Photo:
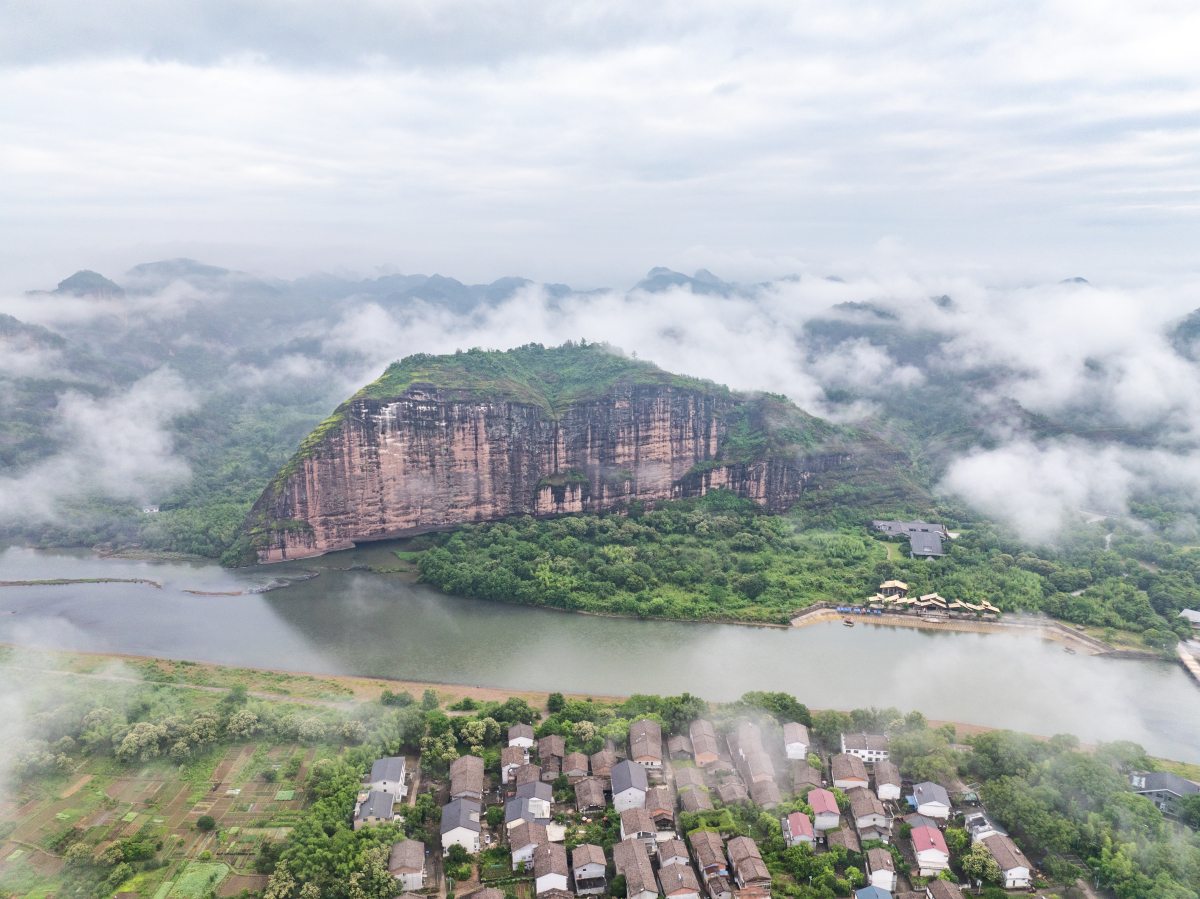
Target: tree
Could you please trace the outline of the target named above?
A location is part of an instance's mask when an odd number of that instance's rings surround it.
[[[1195,829],[1200,829],[1200,793],[1185,796],[1178,802],[1178,808],[1180,820],[1185,824]]]
[[[351,745],[359,745],[366,739],[366,728],[360,721],[346,721],[342,726],[340,730],[341,736],[344,742]]]
[[[486,817],[488,825],[492,827],[497,827],[503,822],[505,814],[504,808],[500,806],[493,806],[487,809]]]
[[[432,688],[428,688],[424,691],[420,706],[423,711],[430,711],[438,708],[439,704],[436,693]]]
[[[968,852],[962,855],[959,860],[964,875],[972,881],[997,882],[1002,876],[998,865],[991,855],[984,843],[975,843]]]
[[[812,716],[813,730],[829,750],[840,749],[840,734],[852,731],[852,722],[850,716],[833,710],[820,711]]]
[[[226,729],[228,734],[236,738],[248,739],[258,728],[258,716],[246,709],[242,709],[234,713],[230,718]]]
[[[114,843],[108,847],[102,852],[95,856],[95,863],[103,867],[112,867],[124,861],[124,855],[122,847],[118,844]]]
[[[230,689],[222,699],[222,705],[228,708],[239,708],[243,706],[247,703],[247,687],[243,684],[237,684]]]
[[[305,720],[300,726],[298,735],[301,741],[308,743],[318,743],[323,741],[326,737],[327,732],[324,723],[318,718],[314,716]]]
[[[117,758],[125,762],[132,762],[136,757],[144,761],[157,756],[159,752],[159,742],[167,737],[166,728],[160,725],[154,725],[148,722],[138,722],[125,736],[116,752]]]
[[[287,859],[281,859],[276,864],[275,870],[269,879],[267,887],[263,895],[263,899],[291,899],[295,888],[295,879],[289,868],[289,863]]]
[[[360,869],[351,874],[348,882],[350,899],[391,899],[396,893],[396,883],[388,871],[389,850],[381,845],[363,852]]]
[[[547,705],[548,711],[552,714],[562,711],[566,703],[564,696],[561,692],[553,692],[549,694]]]
[[[301,889],[299,895],[299,899],[322,899],[322,894],[319,886],[314,882],[309,881]]]
[[[576,739],[585,744],[591,741],[597,735],[598,731],[596,726],[593,722],[584,720],[576,723],[573,728],[573,733]]]
[[[199,817],[196,823],[197,830],[206,831],[210,831],[214,829],[216,825],[215,819],[210,815],[206,814]]]

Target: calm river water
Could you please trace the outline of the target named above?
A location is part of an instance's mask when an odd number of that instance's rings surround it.
[[[1072,732],[1085,742],[1132,739],[1163,757],[1200,763],[1200,690],[1176,664],[1117,660],[1067,654],[1056,644],[1022,636],[954,633],[864,625],[847,628],[836,622],[796,629],[608,619],[451,597],[393,576],[335,569],[365,564],[396,565],[386,546],[377,545],[298,563],[235,571],[208,564],[102,560],[87,553],[52,553],[10,548],[0,555],[0,580],[110,577],[155,579],[164,589],[135,584],[91,584],[0,588],[0,641],[53,648],[107,651],[266,668],[603,695],[689,692],[715,701],[732,700],[749,690],[784,690],[814,708],[877,706],[922,710],[927,716],[1046,734]],[[319,569],[319,577],[272,592],[235,596],[199,596],[182,591],[240,591],[304,572]]]

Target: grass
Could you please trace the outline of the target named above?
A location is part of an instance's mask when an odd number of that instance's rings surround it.
[[[169,894],[172,899],[201,899],[223,879],[229,871],[228,866],[222,863],[207,863],[191,862],[175,882]]]

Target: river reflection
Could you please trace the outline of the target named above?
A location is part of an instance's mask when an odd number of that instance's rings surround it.
[[[1048,734],[1070,731],[1086,742],[1132,738],[1157,755],[1200,763],[1200,691],[1178,665],[1069,655],[1056,644],[1008,634],[964,634],[830,622],[798,630],[600,618],[450,597],[393,576],[329,569],[396,559],[382,547],[370,547],[303,563],[230,572],[213,565],[102,560],[86,554],[53,554],[11,549],[0,555],[0,580],[99,577],[140,577],[161,581],[163,589],[129,583],[0,588],[0,619],[0,640],[47,647],[119,652],[259,667],[602,695],[690,692],[712,700],[731,700],[752,689],[788,691],[813,707],[893,706],[924,711],[927,716]],[[319,578],[260,595],[202,596],[181,592],[248,589],[306,568],[321,568]]]

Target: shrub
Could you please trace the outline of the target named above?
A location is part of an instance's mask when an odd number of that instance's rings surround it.
[[[210,815],[206,814],[201,816],[200,816],[196,823],[197,829],[207,832],[213,830],[216,825],[215,819]]]

